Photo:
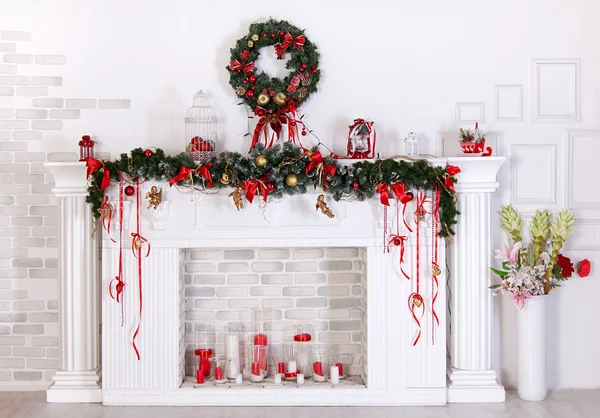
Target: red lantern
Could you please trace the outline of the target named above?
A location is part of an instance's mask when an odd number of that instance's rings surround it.
[[[94,148],[95,142],[91,139],[89,135],[84,135],[78,144],[80,148],[80,161],[85,161],[89,158],[94,158]]]
[[[376,140],[376,133],[373,126],[375,122],[366,121],[359,118],[354,120],[353,124],[349,126],[349,130],[347,150],[348,158],[355,159],[369,159],[374,158],[375,154]]]

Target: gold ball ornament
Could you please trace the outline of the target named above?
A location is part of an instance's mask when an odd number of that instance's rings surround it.
[[[275,94],[273,98],[274,103],[278,106],[284,106],[286,102],[286,96],[284,93],[280,92],[279,92]]]
[[[230,183],[231,179],[231,177],[229,173],[225,172],[223,174],[222,172],[220,179],[221,183],[227,185]]]
[[[247,44],[249,48],[253,48],[254,44],[254,41],[250,40],[247,43]]]
[[[285,181],[287,186],[292,187],[293,187],[297,186],[298,182],[298,177],[297,175],[292,173],[287,175]]]
[[[263,167],[267,164],[268,160],[267,159],[264,155],[258,155],[255,160],[256,165],[259,167]]]
[[[259,40],[259,35],[257,34],[253,34],[251,37],[252,41],[254,41],[255,42]]]
[[[258,95],[257,100],[258,105],[263,106],[265,106],[270,102],[270,98],[269,94],[263,92]]]

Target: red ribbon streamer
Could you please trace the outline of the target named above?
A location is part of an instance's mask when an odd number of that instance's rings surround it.
[[[322,154],[318,151],[314,151],[310,156],[310,161],[306,168],[306,173],[307,175],[315,168],[319,169],[319,166],[322,167],[322,183],[324,188],[328,188],[327,175],[334,176],[336,172],[337,168],[334,166],[324,164],[324,160]]]
[[[141,326],[142,308],[142,242],[146,242],[148,246],[146,257],[148,257],[150,252],[150,246],[147,240],[141,236],[140,231],[141,226],[140,195],[140,183],[138,179],[136,179],[136,207],[137,211],[136,218],[136,232],[131,234],[133,238],[132,243],[132,250],[138,261],[139,310],[139,317],[137,327],[132,338],[132,344],[138,360],[140,360],[140,356],[139,351],[135,342]],[[135,243],[136,239],[141,241],[137,249],[135,249]],[[133,251],[136,250],[137,254]]]
[[[124,312],[123,297],[119,302],[119,297],[123,292],[125,285],[123,279],[123,247],[122,242],[123,208],[123,202],[124,198],[123,189],[123,177],[120,173],[119,194],[119,267],[118,274],[109,284],[109,294],[112,299],[116,300],[116,302],[121,304],[121,327],[124,327]],[[112,293],[113,282],[116,282],[115,286],[116,296]]]
[[[404,260],[405,247],[405,243],[409,238],[406,236],[401,236],[397,234],[392,234],[388,243],[387,244],[387,252],[390,253],[390,245],[399,246],[400,250],[399,260],[401,273],[404,275],[406,279],[410,280],[409,275],[405,272],[403,268]]]
[[[439,254],[438,245],[439,239],[438,235],[439,231],[439,216],[440,194],[440,188],[439,183],[434,190],[435,196],[434,201],[433,216],[434,218],[432,224],[433,224],[432,239],[434,242],[432,246],[434,253],[433,252],[432,268],[439,268],[438,259]],[[435,326],[440,324],[438,316],[435,309],[435,304],[439,294],[439,282],[436,275],[432,274],[432,327],[432,344],[435,344]]]
[[[413,343],[414,347],[418,342],[421,335],[421,327],[420,322],[425,312],[425,305],[423,297],[420,294],[420,222],[422,217],[427,212],[424,206],[427,200],[422,191],[419,194],[417,201],[417,208],[415,212],[416,234],[416,291],[411,294],[408,301],[409,308],[418,328],[418,333]],[[415,310],[421,308],[421,314],[418,318],[415,313]],[[421,306],[417,307],[413,301],[420,301]]]
[[[211,189],[214,185],[210,171],[211,166],[212,168],[212,163],[208,163],[203,165],[196,168],[196,169],[184,166],[180,166],[179,173],[175,177],[170,180],[169,184],[171,187],[176,183],[180,181],[184,180],[188,178],[192,179],[193,174],[197,172],[199,174],[203,177],[208,180],[207,186]]]
[[[102,191],[110,186],[110,172],[108,168],[99,160],[87,157],[86,161],[87,173],[87,179],[93,173],[99,169],[103,169],[103,175],[100,188]]]
[[[243,70],[246,75],[251,74],[254,69],[254,62],[253,62],[242,64],[236,59],[234,59],[230,64],[230,69],[233,71],[241,71]]]
[[[389,206],[389,186],[386,184],[381,183],[377,185],[376,192],[380,194],[380,201],[383,205],[388,206]]]

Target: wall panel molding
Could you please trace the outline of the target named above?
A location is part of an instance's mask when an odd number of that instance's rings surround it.
[[[494,122],[514,122],[523,120],[523,96],[522,92],[523,86],[519,84],[500,84],[494,85],[493,116]]]
[[[580,122],[580,59],[533,59],[532,64],[532,120],[536,122]]]
[[[484,120],[484,103],[478,102],[456,102],[455,107],[455,121],[457,124],[472,123],[478,122],[483,124]]]
[[[557,197],[556,166],[556,158],[557,146],[554,144],[516,144],[511,146],[510,171],[511,203],[520,204],[556,204]]]
[[[597,193],[592,193],[590,185],[594,183],[589,180],[595,176],[593,171],[597,162],[597,156],[600,152],[600,130],[566,130],[566,174],[565,191],[567,207],[575,209],[593,209],[600,210],[600,198]]]

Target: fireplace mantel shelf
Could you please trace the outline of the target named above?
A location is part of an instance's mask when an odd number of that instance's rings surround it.
[[[458,165],[462,170],[456,187],[460,216],[453,245],[448,253],[452,282],[452,318],[446,318],[446,276],[441,274],[437,307],[440,323],[435,344],[426,338],[413,348],[411,343],[416,329],[404,302],[413,289],[414,281],[402,280],[397,269],[398,253],[388,254],[383,250],[383,210],[377,199],[361,202],[335,202],[329,195],[326,199],[336,218],[330,219],[314,209],[317,191],[270,201],[267,205],[245,203],[245,208],[238,212],[225,191],[212,195],[182,193],[164,183],[144,183],[141,195],[153,184],[163,187],[163,202],[157,211],[147,209],[147,200],[141,200],[142,232],[152,245],[151,256],[144,260],[144,313],[138,345],[143,357],[138,362],[131,349],[130,327],[120,328],[121,309],[108,294],[108,285],[118,269],[118,248],[105,233],[101,241],[91,241],[92,217],[86,202],[86,168],[84,163],[46,163],[55,178],[54,192],[59,198],[59,273],[61,289],[59,369],[47,396],[50,402],[102,402],[106,404],[195,405],[380,405],[444,404],[448,402],[504,401],[504,392],[491,365],[491,296],[488,290],[491,246],[490,233],[490,195],[499,187],[495,177],[505,157],[452,157],[432,159],[432,163]],[[366,255],[368,338],[366,388],[342,386],[292,390],[232,388],[181,388],[180,347],[181,282],[179,272],[181,248],[298,247],[336,247],[340,246],[364,247]],[[124,207],[124,236],[129,237],[135,226],[135,203],[131,199]],[[133,313],[137,304],[135,283],[129,281],[124,303]],[[421,237],[424,254],[431,254],[431,228],[426,218]],[[452,323],[450,364],[446,365],[446,325]],[[134,259],[128,250],[124,262],[130,278],[134,278]],[[421,277],[431,278],[431,263],[421,262]],[[407,259],[414,258],[415,240],[412,235],[407,244]],[[440,265],[445,265],[445,243],[440,238]],[[115,186],[107,191],[111,202],[119,202]],[[99,330],[101,315],[103,327],[101,351]],[[98,245],[102,246],[102,267],[99,263]],[[388,233],[394,233],[395,225],[391,222]],[[410,275],[413,263],[406,263]],[[424,324],[432,320],[427,312]],[[118,231],[113,229],[110,233],[114,239]]]

